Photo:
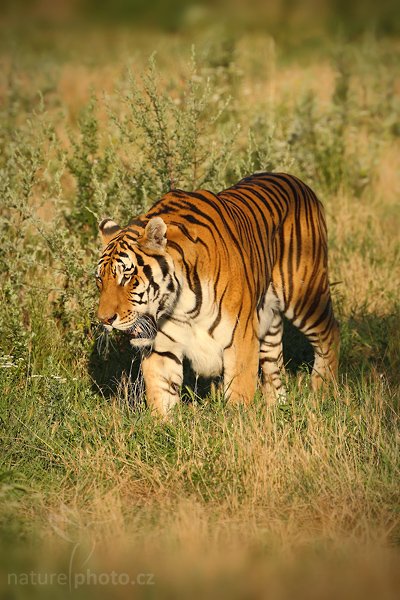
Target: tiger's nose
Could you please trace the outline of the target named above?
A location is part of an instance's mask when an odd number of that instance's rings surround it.
[[[100,315],[99,316],[99,320],[104,323],[110,325],[116,320],[118,315],[116,314],[112,315],[114,316],[108,317],[106,316],[104,317]]]

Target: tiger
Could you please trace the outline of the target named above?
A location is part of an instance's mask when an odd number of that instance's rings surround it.
[[[108,331],[115,329],[127,334],[133,347],[144,349],[142,367],[147,403],[151,411],[165,417],[180,400],[183,380],[183,359],[188,359],[197,375],[210,378],[221,376],[224,395],[229,403],[250,403],[255,396],[258,380],[267,403],[285,400],[286,389],[283,384],[284,364],[282,345],[284,316],[310,340],[315,353],[311,376],[312,389],[316,391],[337,380],[339,345],[339,328],[333,311],[328,274],[327,230],[323,206],[311,188],[295,176],[278,172],[258,172],[217,193],[202,189],[190,192],[177,189],[170,190],[147,211],[122,228],[113,220],[106,218],[98,225],[104,248],[95,274],[100,295],[97,317]]]

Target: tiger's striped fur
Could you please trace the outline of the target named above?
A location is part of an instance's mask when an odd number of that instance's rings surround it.
[[[309,338],[315,352],[312,383],[314,390],[337,375],[339,332],[333,313],[328,279],[327,234],[323,208],[313,191],[296,177],[282,173],[258,173],[217,194],[204,190],[193,192],[174,190],[166,194],[144,215],[137,218],[123,229],[108,218],[99,225],[105,247],[98,266],[97,279],[101,291],[98,316],[106,326],[128,332],[133,346],[150,346],[151,350],[142,363],[148,405],[165,415],[178,400],[182,379],[182,359],[187,356],[198,374],[208,376],[223,374],[225,392],[231,402],[250,402],[256,390],[259,366],[261,367],[263,392],[269,400],[285,395],[281,377],[283,369],[282,335],[284,315]]]

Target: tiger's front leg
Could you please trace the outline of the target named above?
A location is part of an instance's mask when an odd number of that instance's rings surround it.
[[[147,403],[152,411],[166,417],[168,413],[179,400],[179,393],[183,379],[182,357],[170,351],[159,351],[153,350],[151,354],[142,361],[142,369],[146,390]]]
[[[242,403],[249,404],[253,399],[256,391],[259,359],[259,342],[256,336],[250,333],[246,336],[242,337],[237,329],[233,343],[230,348],[225,349],[223,356],[224,368],[224,391],[227,398],[230,403]]]

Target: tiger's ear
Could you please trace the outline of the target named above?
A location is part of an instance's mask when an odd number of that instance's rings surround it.
[[[112,238],[116,236],[121,229],[119,225],[110,219],[106,218],[99,223],[99,229],[102,241],[105,247]]]
[[[146,226],[144,233],[137,241],[138,247],[147,252],[157,254],[163,254],[167,243],[166,235],[167,227],[165,223],[161,217],[154,217],[149,220]]]

